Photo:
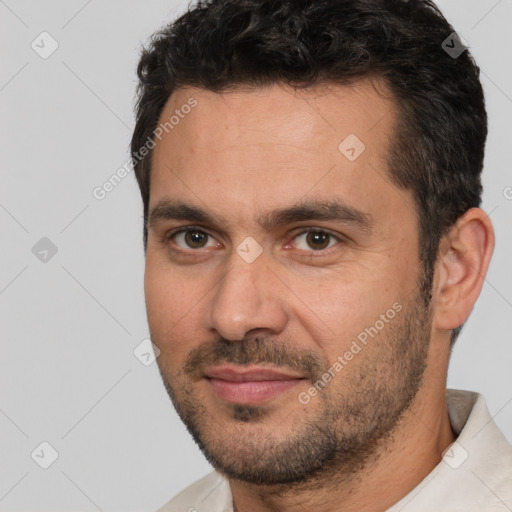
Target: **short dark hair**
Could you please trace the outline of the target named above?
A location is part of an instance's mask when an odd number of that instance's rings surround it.
[[[147,250],[147,225],[152,151],[144,158],[138,157],[138,151],[153,135],[163,108],[172,93],[179,88],[190,86],[217,92],[228,91],[238,86],[263,87],[279,83],[302,89],[326,82],[347,85],[366,77],[383,79],[391,92],[397,109],[397,124],[387,159],[389,178],[399,188],[412,190],[419,219],[419,244],[424,273],[420,286],[426,305],[430,302],[433,278],[440,239],[463,213],[481,203],[481,175],[487,131],[487,113],[478,68],[468,50],[458,55],[447,50],[461,41],[453,38],[454,30],[432,0],[200,0],[175,21],[154,34],[147,48],[143,49],[137,72],[139,79],[136,108],[136,124],[131,142],[132,160],[144,207],[144,249]],[[460,331],[461,326],[451,332],[452,345]]]

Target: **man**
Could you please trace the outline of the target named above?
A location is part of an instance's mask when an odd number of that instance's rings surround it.
[[[272,511],[489,511],[512,510],[512,448],[492,420],[480,394],[445,389],[450,351],[480,292],[494,246],[493,228],[487,215],[479,207],[487,121],[478,67],[435,5],[427,0],[209,0],[198,4],[154,37],[140,60],[137,122],[131,145],[144,207],[145,291],[151,339],[161,352],[157,361],[164,384],[182,420],[215,470],[170,501],[161,511],[267,512]]]

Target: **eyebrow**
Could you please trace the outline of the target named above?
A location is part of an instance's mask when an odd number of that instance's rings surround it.
[[[267,212],[259,216],[258,223],[263,229],[268,231],[280,226],[297,222],[318,220],[338,222],[355,226],[366,234],[370,233],[374,224],[372,216],[349,205],[340,200],[317,200],[315,201],[301,202],[292,206]],[[148,229],[161,221],[168,220],[180,220],[206,224],[217,227],[230,225],[227,219],[216,215],[194,205],[177,200],[162,199],[152,208],[148,216]]]

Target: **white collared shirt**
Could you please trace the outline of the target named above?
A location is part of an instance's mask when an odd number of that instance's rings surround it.
[[[467,391],[449,389],[446,394],[449,416],[452,428],[458,436],[456,441],[447,449],[441,462],[410,492],[388,510],[388,512],[497,512],[512,511],[512,447],[491,418],[484,399],[480,394]],[[228,481],[218,472],[214,471],[188,487],[160,509],[157,512],[233,512],[232,497]]]

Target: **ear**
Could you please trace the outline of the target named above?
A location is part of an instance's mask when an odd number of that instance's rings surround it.
[[[459,218],[447,235],[441,240],[436,269],[437,277],[433,294],[434,308],[434,328],[442,330],[451,330],[463,324],[469,316],[480,293],[494,248],[495,239],[493,227],[488,215],[479,208],[472,208]]]

